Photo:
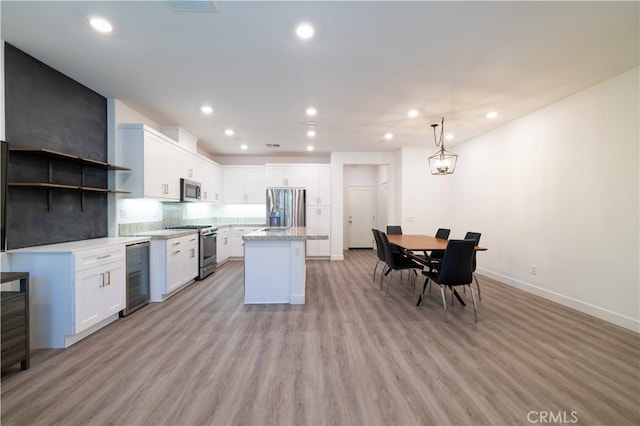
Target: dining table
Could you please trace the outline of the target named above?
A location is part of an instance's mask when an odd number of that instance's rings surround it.
[[[402,249],[404,253],[415,261],[427,267],[431,266],[425,258],[414,255],[414,252],[419,251],[427,252],[437,250],[446,250],[447,245],[449,240],[426,235],[414,234],[386,234],[390,243],[395,245]],[[453,294],[464,307],[466,304],[455,288],[452,288]],[[426,279],[416,305],[417,307],[421,304],[427,281]],[[487,251],[486,247],[476,246],[475,251]]]

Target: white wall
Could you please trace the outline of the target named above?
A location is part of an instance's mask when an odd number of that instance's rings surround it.
[[[480,272],[496,279],[631,329],[640,330],[639,215],[639,74],[636,68],[453,148],[459,159],[452,186],[452,238],[462,237],[466,231],[482,232],[481,244],[489,250],[477,256]],[[410,204],[403,191],[403,207],[408,211]],[[407,155],[402,162],[410,161]],[[533,264],[537,274],[532,274]]]
[[[390,177],[396,176],[395,167],[396,158],[394,153],[382,152],[333,152],[331,155],[331,182],[332,194],[331,217],[331,260],[343,260],[344,230],[343,217],[345,213],[344,192],[344,172],[345,166],[352,165],[388,165],[388,175],[393,181],[389,185],[389,206],[396,206],[396,191],[395,180]],[[389,217],[389,221],[395,221],[395,210],[390,210]]]
[[[401,158],[401,167],[398,168],[402,184],[400,191],[400,204],[401,208],[399,215],[403,233],[410,234],[421,234],[434,235],[438,228],[450,228],[451,222],[451,194],[454,175],[431,175],[427,158],[438,150],[434,145],[428,148],[403,148],[399,154]]]

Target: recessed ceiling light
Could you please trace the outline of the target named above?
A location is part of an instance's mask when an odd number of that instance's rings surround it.
[[[106,19],[98,17],[91,17],[89,23],[90,21],[91,26],[97,31],[103,33],[109,33],[113,30],[112,26]]]
[[[408,112],[408,116],[411,118],[414,118],[418,116],[419,114],[418,110],[414,109],[412,109]]]
[[[486,117],[492,119],[497,117],[498,113],[495,111],[491,111],[486,114]]]
[[[309,151],[313,151],[314,149],[313,145],[308,145],[306,149]]]
[[[314,116],[318,113],[317,112],[316,108],[312,107],[310,107],[306,109],[306,114],[309,116]]]
[[[315,137],[316,136],[316,132],[313,130],[308,130],[307,132],[307,136],[311,138]]]
[[[393,139],[394,135],[391,133],[389,132],[385,134],[384,137],[386,140],[390,140]]]
[[[247,150],[248,148],[249,147],[245,144],[243,144],[239,147],[243,150]]]
[[[453,134],[449,133],[450,134],[446,134],[445,138],[448,140],[450,140],[454,139],[455,136]]]
[[[201,109],[202,113],[207,114],[211,114],[213,112],[213,108],[211,106],[205,105],[206,106],[202,106]]]
[[[233,136],[235,132],[234,131],[233,129],[229,128],[224,131],[225,135],[229,136]]]
[[[296,28],[296,33],[298,37],[304,40],[307,40],[313,37],[314,33],[314,29],[310,24],[306,23],[300,23]]]

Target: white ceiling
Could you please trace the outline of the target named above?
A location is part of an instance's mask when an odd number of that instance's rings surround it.
[[[430,125],[444,115],[447,130],[456,135],[450,147],[638,65],[639,57],[639,2],[217,2],[218,12],[174,12],[169,2],[77,1],[16,2],[0,1],[2,39],[103,95],[119,99],[159,124],[178,125],[197,136],[200,148],[215,155],[325,155],[332,151],[392,151],[402,147],[434,147]],[[318,109],[314,154],[308,154],[304,109],[311,104]],[[98,14],[112,21],[115,30],[109,35],[98,34],[88,27],[87,17]],[[293,28],[303,20],[315,25],[316,36],[306,43],[296,38]],[[199,109],[205,103],[216,108],[213,115],[204,116]],[[414,120],[407,117],[409,108],[418,108],[420,116]],[[236,140],[223,135],[226,127],[234,127]],[[500,114],[494,121],[484,117],[490,109]],[[390,130],[396,137],[386,142],[382,135]],[[267,144],[281,144],[279,149],[265,148]],[[238,148],[243,142],[250,146],[246,152]]]

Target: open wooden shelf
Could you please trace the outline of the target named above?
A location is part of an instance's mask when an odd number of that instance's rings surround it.
[[[114,165],[93,159],[85,158],[44,148],[26,148],[17,147],[9,149],[10,152],[19,152],[27,154],[38,155],[50,158],[73,162],[87,166],[111,170],[126,171],[130,171],[131,169],[125,167]]]
[[[45,148],[35,148],[9,147],[9,153],[20,153],[30,155],[36,155],[44,157],[48,159],[48,182],[9,182],[8,187],[27,188],[41,188],[46,189],[48,194],[47,201],[47,208],[50,212],[53,200],[52,190],[66,190],[79,191],[82,193],[81,200],[81,210],[84,211],[85,199],[84,193],[90,192],[97,193],[130,194],[130,192],[90,186],[85,186],[85,167],[91,167],[105,170],[124,171],[130,171],[131,169],[124,167],[113,165],[100,161],[60,152]],[[52,182],[53,170],[53,164],[51,160],[58,160],[78,164],[82,166],[80,179],[81,185],[72,185],[56,183]]]

